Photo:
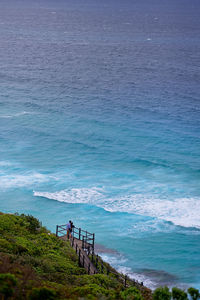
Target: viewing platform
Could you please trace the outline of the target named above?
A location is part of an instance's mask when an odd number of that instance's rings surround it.
[[[143,282],[139,283],[138,281],[131,279],[126,275],[121,274],[117,272],[111,267],[105,264],[102,259],[99,255],[94,253],[95,239],[95,234],[81,229],[74,226],[72,230],[71,234],[69,238],[67,236],[67,224],[62,225],[56,225],[56,236],[65,241],[69,241],[74,250],[75,250],[78,257],[79,266],[83,267],[89,275],[98,274],[98,273],[107,275],[112,274],[116,278],[123,284],[125,288],[132,286],[135,286],[139,288],[143,288]]]
[[[90,275],[94,274],[99,273],[94,263],[94,246],[95,234],[81,229],[82,228],[73,227],[73,228],[70,236],[68,240],[67,233],[67,224],[63,224],[65,225],[57,225],[56,228],[56,236],[63,240],[68,241],[70,241],[71,245],[77,253],[79,261],[79,265],[85,268],[88,274]]]

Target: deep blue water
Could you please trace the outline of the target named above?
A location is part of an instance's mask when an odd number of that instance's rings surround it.
[[[96,233],[96,242],[112,249],[114,253],[102,253],[103,257],[120,270],[129,274],[151,287],[164,284],[186,287],[190,285],[200,288],[200,132],[200,3],[196,0],[100,0],[31,0],[27,1],[1,0],[0,9],[0,210],[6,212],[30,213],[41,219],[44,225],[55,232],[55,224],[63,224],[72,219],[75,225]]]

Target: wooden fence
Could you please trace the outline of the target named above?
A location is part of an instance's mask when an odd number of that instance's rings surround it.
[[[99,255],[95,255],[94,250],[94,246],[95,234],[81,229],[82,228],[73,227],[71,236],[69,240],[70,240],[71,245],[75,250],[78,257],[78,261],[80,266],[84,268],[90,275],[99,273],[108,275],[112,275],[124,284],[125,288],[132,285],[137,286],[143,286],[143,282],[139,283],[139,282],[131,279],[126,275],[120,274],[114,271],[114,269],[106,266],[102,259]],[[56,236],[64,240],[67,240],[67,224],[63,225],[56,225]]]
[[[91,233],[80,228],[78,228],[74,226],[72,230],[72,235],[71,239],[76,239],[82,242],[82,249],[83,249],[88,252],[87,253],[88,255],[93,254],[94,254],[94,248],[95,234],[93,233]],[[65,236],[67,233],[67,226],[66,224],[64,225],[57,225],[56,228],[56,236],[61,237]]]
[[[97,270],[93,263],[94,257],[94,246],[95,234],[76,227],[73,227],[71,235],[69,240],[70,240],[71,245],[75,250],[78,256],[78,261],[80,266],[85,268],[88,274],[95,274],[99,272]],[[56,230],[56,236],[57,236],[64,240],[67,240],[67,226],[66,224],[64,225],[57,225]],[[91,259],[90,260],[89,255],[91,255]]]

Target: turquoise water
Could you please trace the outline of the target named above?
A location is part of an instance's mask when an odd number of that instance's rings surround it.
[[[41,219],[44,225],[54,231],[57,224],[64,224],[71,218],[77,227],[82,227],[96,234],[96,242],[114,250],[105,252],[101,255],[117,268],[153,288],[160,284],[177,285],[184,288],[190,285],[200,288],[200,229],[200,160],[199,156],[200,144],[200,78],[199,1],[138,1],[120,0],[100,1],[46,1],[7,1],[2,0],[0,6],[0,143],[0,211],[29,213]]]

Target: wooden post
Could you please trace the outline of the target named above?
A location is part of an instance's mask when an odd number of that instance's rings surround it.
[[[76,243],[76,254],[77,252],[78,245]]]
[[[98,268],[98,254],[96,257],[96,268]]]
[[[80,260],[81,254],[81,250],[79,248],[79,260],[78,258],[79,267],[81,264]]]
[[[82,249],[84,249],[84,240],[85,236],[83,236],[82,243]]]
[[[58,238],[58,224],[56,227],[56,235]]]
[[[85,260],[85,256],[83,254],[83,266],[84,268]]]
[[[79,228],[79,240],[81,240],[81,228]]]
[[[89,262],[88,269],[88,273],[90,276],[90,264]]]
[[[93,232],[93,239],[92,243],[93,255],[94,253],[94,246],[95,234]]]

